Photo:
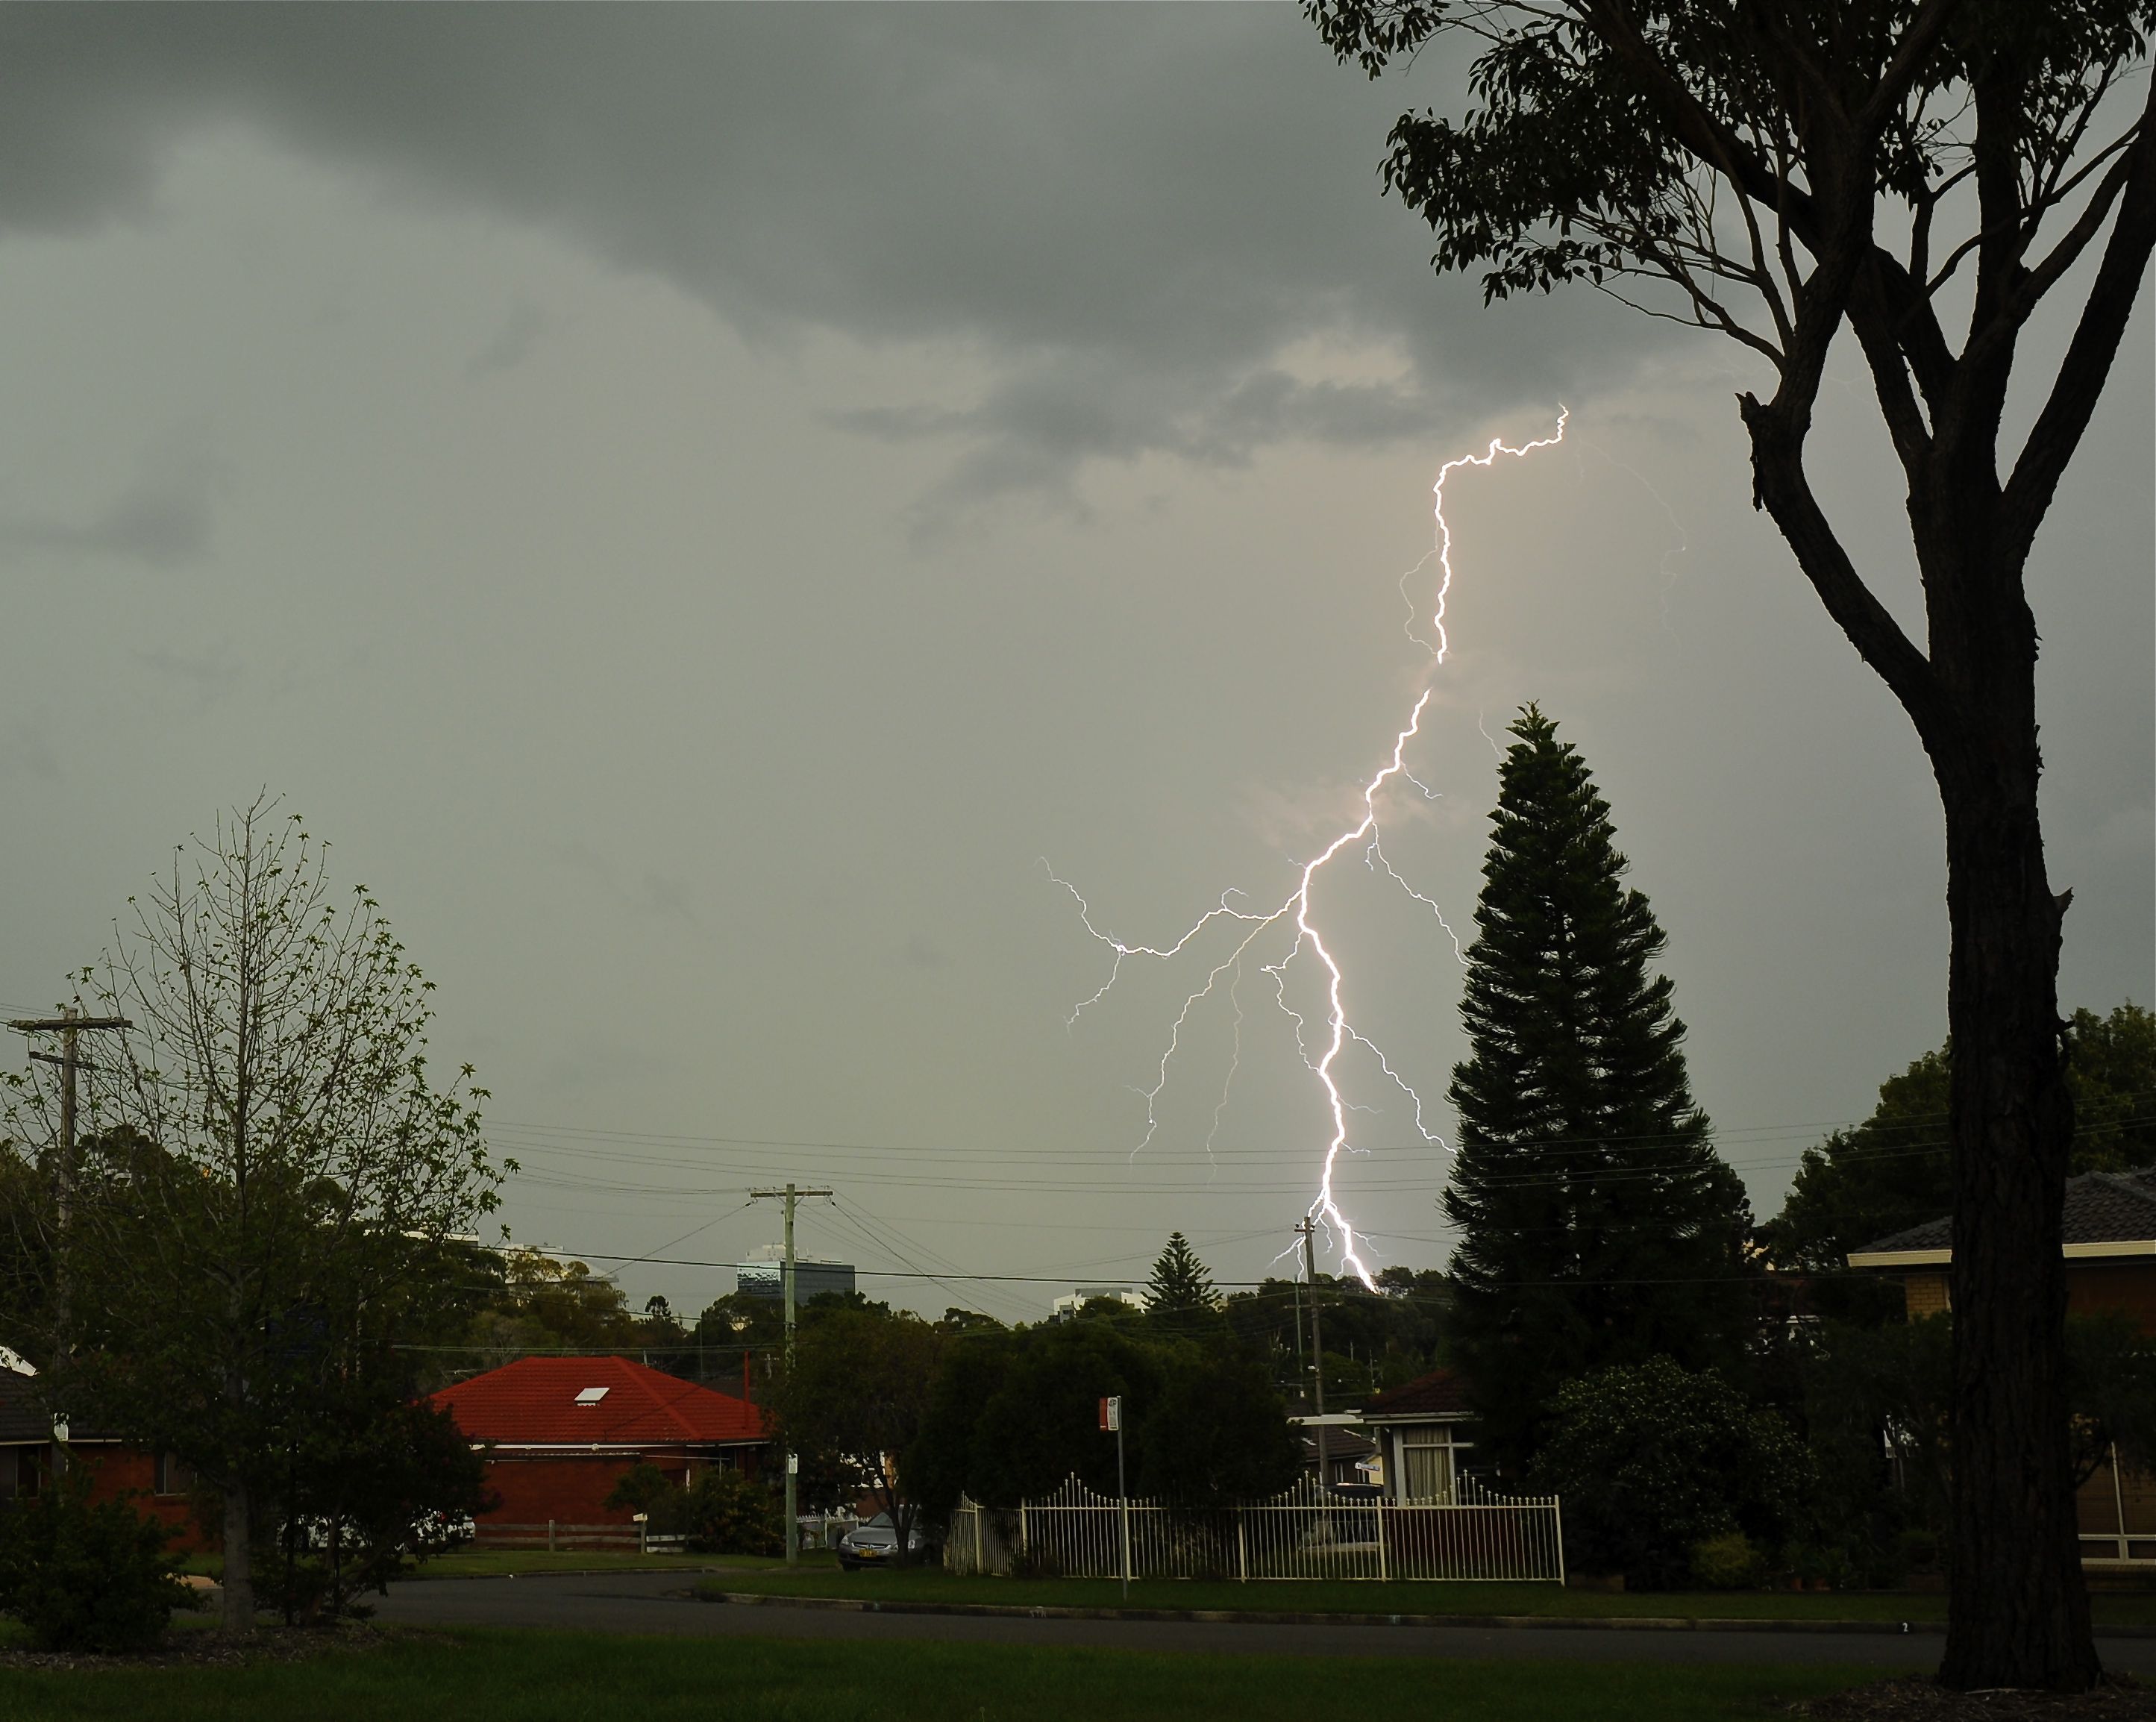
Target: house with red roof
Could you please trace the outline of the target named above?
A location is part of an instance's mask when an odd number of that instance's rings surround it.
[[[431,1404],[447,1409],[473,1445],[488,1449],[488,1483],[501,1504],[478,1519],[480,1540],[546,1532],[550,1526],[629,1527],[631,1510],[603,1504],[620,1478],[639,1463],[649,1463],[685,1488],[705,1469],[721,1467],[757,1471],[772,1440],[766,1415],[752,1403],[621,1358],[533,1356],[464,1380],[431,1396]]]

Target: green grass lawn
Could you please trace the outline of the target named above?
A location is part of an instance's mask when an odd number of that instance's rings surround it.
[[[1763,1719],[1789,1701],[1877,1677],[1875,1670],[1510,1662],[1432,1663],[1419,1658],[1238,1658],[997,1646],[730,1640],[721,1642],[502,1632],[400,1640],[386,1650],[237,1668],[187,1667],[58,1673],[0,1669],[0,1712],[14,1722],[376,1722],[382,1717],[453,1715],[460,1722],[589,1722],[593,1716],[629,1715],[649,1722],[1300,1722],[1341,1713],[1414,1715],[1429,1722],[1545,1722],[1553,1716],[1592,1716],[1599,1722],[1711,1722],[1711,1719]]]
[[[1946,1598],[1940,1594],[1756,1591],[1646,1593],[1577,1590],[1547,1584],[1271,1581],[1248,1583],[1136,1580],[1130,1587],[1129,1606],[1147,1608],[1573,1617],[1649,1617],[1893,1621],[1943,1621]],[[808,1596],[855,1596],[893,1601],[939,1601],[1096,1607],[1122,1606],[1121,1587],[1115,1581],[955,1578],[937,1569],[842,1573],[835,1570],[790,1573],[779,1570],[709,1576],[696,1582],[699,1592],[745,1591]],[[2098,1624],[2156,1624],[2156,1591],[2099,1593],[2092,1599]]]
[[[649,1570],[720,1571],[746,1576],[785,1569],[782,1557],[649,1553],[603,1550],[468,1549],[425,1561],[410,1576],[423,1578],[526,1576],[567,1572]],[[798,1571],[836,1573],[835,1556],[829,1551],[804,1551]],[[221,1556],[196,1553],[182,1563],[186,1571],[221,1577]]]
[[[723,1569],[730,1572],[739,1564],[747,1574],[760,1574],[766,1563],[745,1557],[608,1550],[468,1550],[429,1560],[417,1568],[410,1576],[420,1578],[536,1575],[552,1572]]]

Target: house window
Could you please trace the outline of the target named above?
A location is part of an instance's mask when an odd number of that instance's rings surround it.
[[[195,1481],[192,1468],[174,1453],[164,1452],[157,1457],[155,1465],[153,1493],[160,1497],[182,1496],[192,1493]]]
[[[1467,1444],[1456,1442],[1450,1426],[1407,1428],[1401,1434],[1401,1452],[1404,1498],[1410,1501],[1450,1502],[1453,1498],[1456,1473],[1457,1449]]]
[[[39,1493],[44,1468],[44,1454],[41,1449],[30,1447],[16,1448],[13,1482],[13,1493],[19,1497],[34,1497]]]

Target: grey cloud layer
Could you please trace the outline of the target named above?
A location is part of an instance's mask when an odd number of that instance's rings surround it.
[[[213,529],[213,466],[199,452],[183,450],[158,462],[105,506],[79,521],[51,518],[28,511],[0,509],[0,558],[13,560],[44,557],[70,563],[85,558],[136,563],[155,568],[170,568],[198,561],[211,549]]]
[[[1578,303],[1482,316],[1472,286],[1430,279],[1425,235],[1379,195],[1373,170],[1389,119],[1409,93],[1337,69],[1291,8],[833,7],[664,8],[116,8],[8,10],[0,24],[0,225],[59,229],[151,208],[160,153],[194,127],[238,120],[316,156],[385,172],[402,189],[554,225],[624,266],[661,272],[757,338],[822,327],[873,342],[941,342],[986,361],[989,380],[967,406],[864,411],[856,429],[957,439],[956,492],[1064,485],[1079,462],[1158,452],[1229,463],[1284,437],[1360,444],[1440,428],[1460,416],[1592,385],[1625,369],[1650,334],[1615,314]],[[1316,332],[1399,348],[1409,362],[1398,380],[1348,383],[1293,377],[1276,362],[1281,347]],[[475,366],[507,362],[531,337],[511,332]]]

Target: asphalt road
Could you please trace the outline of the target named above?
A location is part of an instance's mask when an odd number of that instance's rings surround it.
[[[690,1576],[675,1572],[580,1577],[552,1576],[507,1579],[408,1581],[395,1585],[377,1611],[382,1621],[426,1625],[517,1627],[634,1634],[871,1641],[904,1639],[1041,1646],[1075,1646],[1182,1653],[1409,1656],[1438,1658],[1558,1658],[1601,1662],[1648,1660],[1691,1663],[1837,1664],[1926,1669],[1935,1666],[1943,1642],[1939,1635],[1532,1628],[1426,1627],[1344,1625],[1270,1625],[959,1616],[704,1603],[686,1596]],[[2099,1644],[2107,1666],[2143,1676],[2156,1675],[2156,1639],[2107,1639]]]

